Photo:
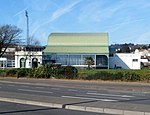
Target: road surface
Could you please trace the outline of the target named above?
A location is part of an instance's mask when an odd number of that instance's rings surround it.
[[[111,113],[111,110],[104,110],[104,108],[120,110],[135,111],[146,112],[150,112],[149,107],[150,109],[150,85],[148,84],[140,84],[132,83],[134,84],[124,83],[111,83],[105,82],[107,83],[95,82],[72,81],[56,80],[45,80],[23,79],[16,79],[4,78],[0,78],[0,101],[10,102],[17,103],[33,105],[40,105],[44,106],[44,104],[49,106],[48,104],[52,103],[53,104],[60,104],[57,107],[69,109],[80,110],[84,110],[88,111],[89,107],[91,111],[96,112]],[[97,109],[99,108],[103,108],[103,110]],[[80,108],[74,108],[78,106]]]

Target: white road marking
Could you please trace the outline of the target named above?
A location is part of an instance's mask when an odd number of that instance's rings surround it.
[[[79,90],[69,89],[67,90],[70,91],[75,91],[75,92]]]
[[[42,89],[45,87],[36,87],[34,88]]]
[[[89,91],[91,92],[87,92],[90,93],[97,93],[99,91]]]
[[[61,90],[58,88],[52,88],[50,89],[57,90]]]
[[[21,86],[22,87],[30,87],[28,86],[23,86],[25,85]]]
[[[11,84],[10,84],[7,86],[16,86]]]
[[[117,97],[109,97],[111,96],[107,97],[109,96],[105,97],[107,96],[99,97],[102,95],[75,95],[78,96],[87,97],[91,98],[95,97],[93,98],[107,98],[111,99],[124,100],[131,100],[129,98]]]
[[[50,94],[54,92],[44,91],[33,90],[23,89],[17,89],[21,91],[31,92],[44,93],[50,93]]]
[[[87,93],[85,94],[93,95],[106,96],[112,96],[117,97],[121,97],[125,98],[124,97],[126,98],[129,97],[127,98],[132,97],[136,97],[134,96],[124,95],[120,95],[108,94],[95,93]]]
[[[62,96],[60,97],[66,98],[79,99],[94,100],[105,101],[106,102],[119,101],[117,100],[105,99],[92,98],[81,97],[69,96]]]

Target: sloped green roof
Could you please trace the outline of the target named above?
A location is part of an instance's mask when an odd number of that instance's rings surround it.
[[[51,33],[48,39],[48,44],[45,50],[44,49],[44,53],[94,53],[107,54],[109,53],[108,46],[108,34],[106,33]]]

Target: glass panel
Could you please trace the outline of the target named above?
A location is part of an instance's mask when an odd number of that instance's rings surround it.
[[[69,59],[70,65],[81,65],[81,60],[82,62],[81,58],[81,55],[69,55]]]
[[[56,63],[62,64],[63,65],[67,65],[68,64],[67,59],[68,59],[68,55],[57,55],[56,58]]]
[[[95,55],[83,55],[83,64],[85,64],[85,61],[86,57],[92,57],[94,61],[95,64]]]
[[[97,55],[96,58],[96,65],[103,66],[104,65],[108,65],[108,61],[107,56],[103,55]]]

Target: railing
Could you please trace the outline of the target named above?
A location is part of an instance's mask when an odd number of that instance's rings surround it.
[[[7,68],[14,68],[15,66],[15,60],[7,60]]]
[[[5,68],[15,68],[15,60],[7,60],[5,61],[0,61],[0,68],[4,69]]]

